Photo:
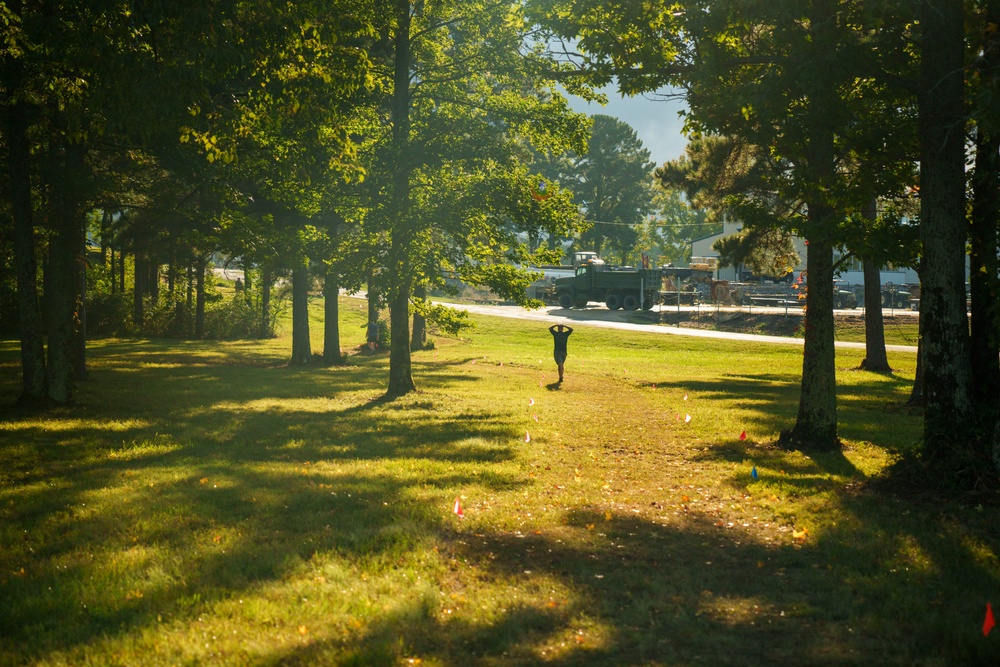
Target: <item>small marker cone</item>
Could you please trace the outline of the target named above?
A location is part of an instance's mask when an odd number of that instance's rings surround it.
[[[739,438],[741,441],[745,441],[747,439],[747,435],[745,430],[743,430],[739,436]]]
[[[684,418],[685,423],[690,423],[690,422],[692,418],[690,414],[686,414],[685,419]]]
[[[688,396],[686,393],[683,398],[684,401],[687,401],[688,400]]]
[[[758,472],[755,466],[754,465],[751,472],[751,476],[754,480],[758,480],[759,478]]]
[[[529,402],[528,404],[529,406],[533,406],[535,403],[534,399],[533,398],[529,398]]]
[[[453,511],[459,518],[464,518],[464,513],[461,506],[460,498],[456,498],[455,501]]]
[[[525,441],[526,443],[530,442],[530,433],[526,432]]]
[[[538,422],[538,418],[537,414],[534,414],[533,417],[536,422]]]
[[[983,625],[983,633],[984,637],[989,635],[989,634],[996,625],[991,604],[987,602],[986,609],[986,613]]]

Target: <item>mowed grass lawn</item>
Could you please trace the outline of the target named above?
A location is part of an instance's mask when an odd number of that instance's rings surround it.
[[[802,348],[611,331],[579,325],[570,339],[566,382],[556,386],[551,337],[540,324],[478,317],[476,330],[413,355],[417,393],[392,402],[381,401],[387,376],[388,355],[360,356],[364,303],[344,298],[341,324],[350,365],[336,368],[288,368],[289,335],[265,342],[93,341],[89,351],[90,374],[74,407],[27,415],[5,406],[0,417],[0,665],[846,665],[967,665],[1000,663],[1000,635],[982,635],[986,603],[1000,601],[997,519],[989,509],[903,500],[876,494],[864,484],[919,440],[920,417],[904,408],[914,370],[914,356],[890,354],[891,377],[856,371],[862,351],[837,351],[842,453],[814,456],[780,450],[771,443],[796,417]],[[0,403],[10,407],[20,390],[17,343],[0,342]],[[312,333],[316,352],[322,341],[318,300]]]

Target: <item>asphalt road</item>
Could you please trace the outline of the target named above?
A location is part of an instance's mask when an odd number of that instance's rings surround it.
[[[803,345],[804,340],[800,338],[739,333],[681,327],[652,323],[636,323],[626,321],[627,313],[623,311],[611,311],[597,306],[584,309],[564,309],[557,307],[548,307],[537,310],[529,310],[516,306],[443,303],[448,306],[475,314],[535,321],[548,324],[571,323],[575,325],[619,329],[657,334],[746,341],[766,344]],[[916,353],[917,346],[887,345],[886,351]],[[836,341],[836,348],[865,349],[864,342],[846,342]],[[765,308],[755,308],[755,312],[767,312]],[[784,313],[784,309],[774,309],[776,314]]]

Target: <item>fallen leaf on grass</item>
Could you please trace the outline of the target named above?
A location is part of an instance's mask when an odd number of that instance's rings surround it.
[[[808,529],[804,527],[801,531],[793,530],[792,535],[792,539],[799,541],[805,541],[808,534]]]

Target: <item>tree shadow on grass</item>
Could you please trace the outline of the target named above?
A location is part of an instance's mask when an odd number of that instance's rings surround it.
[[[379,368],[293,369],[191,359],[187,353],[160,349],[133,360],[131,344],[115,344],[105,358],[95,351],[92,377],[103,389],[76,406],[47,412],[35,421],[9,411],[0,431],[5,486],[0,491],[0,516],[13,542],[0,552],[0,598],[5,600],[0,632],[24,659],[77,649],[102,636],[115,637],[155,623],[159,616],[183,617],[263,582],[280,580],[320,553],[336,553],[362,560],[410,552],[412,545],[430,539],[441,518],[441,508],[430,508],[423,499],[431,489],[462,489],[472,483],[490,492],[515,491],[526,482],[499,470],[472,471],[513,459],[516,436],[500,415],[482,411],[433,412],[433,401],[383,401],[377,388]],[[407,461],[414,474],[341,473],[337,464],[381,460]],[[271,408],[243,409],[252,402],[275,403]],[[146,400],[145,387],[155,387],[155,398]],[[361,393],[369,388],[376,397],[367,401]]]
[[[455,532],[442,534],[442,555],[453,563],[469,562],[488,571],[473,575],[529,588],[557,581],[556,597],[513,601],[497,618],[443,598],[402,602],[398,609],[346,638],[310,642],[307,646],[280,651],[255,663],[260,665],[355,664],[395,664],[411,658],[434,664],[484,664],[635,665],[644,664],[749,665],[986,664],[995,657],[992,647],[976,638],[982,614],[982,600],[970,598],[970,592],[995,587],[999,578],[967,548],[942,537],[923,542],[929,565],[901,573],[897,559],[905,559],[914,534],[926,534],[919,517],[883,519],[877,499],[865,498],[847,504],[858,520],[853,526],[829,530],[810,543],[767,543],[748,530],[718,528],[710,517],[690,515],[682,525],[664,525],[650,517],[626,516],[607,521],[601,513],[578,509],[566,515],[565,528],[553,535]],[[929,601],[922,610],[906,606],[915,598]],[[459,589],[462,585],[461,565],[452,565]],[[950,573],[946,584],[939,581],[942,569]]]

